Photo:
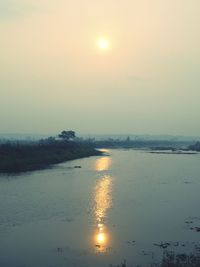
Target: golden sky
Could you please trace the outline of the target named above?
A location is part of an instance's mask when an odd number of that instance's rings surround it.
[[[200,80],[200,18],[199,14],[200,6],[199,0],[142,0],[116,1],[78,0],[74,1],[60,0],[1,0],[0,5],[0,115],[1,133],[26,132],[53,133],[67,128],[73,129],[80,133],[147,133],[158,134],[162,133],[192,135],[200,135],[200,127],[197,122],[199,118]],[[98,43],[103,37],[109,44],[106,50],[99,49]]]

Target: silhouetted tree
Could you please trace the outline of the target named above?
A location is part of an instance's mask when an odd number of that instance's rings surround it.
[[[61,132],[58,136],[60,138],[64,140],[73,140],[76,136],[74,131],[70,130],[71,131],[65,131],[65,130]]]

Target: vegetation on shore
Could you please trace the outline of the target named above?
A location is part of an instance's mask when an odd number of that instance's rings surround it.
[[[196,142],[195,144],[189,146],[189,148],[190,150],[200,152],[200,142]]]
[[[186,151],[191,150],[196,151],[200,151],[200,142],[193,144],[187,142],[171,140],[138,140],[140,139],[131,140],[128,136],[126,140],[112,139],[103,140],[87,139],[89,140],[78,139],[74,131],[62,131],[57,138],[51,137],[41,140],[37,142],[33,141],[27,142],[8,142],[5,144],[0,144],[0,173],[11,173],[36,170],[46,168],[53,164],[55,164],[70,160],[101,154],[101,152],[95,149],[95,147],[102,148],[126,148],[124,149],[132,148],[139,149],[146,148],[154,150],[168,150],[175,151],[180,148]]]
[[[101,154],[101,152],[95,149],[93,144],[89,143],[86,141],[79,141],[71,140],[71,138],[64,137],[62,140],[57,140],[53,138],[49,138],[38,142],[28,144],[14,143],[9,143],[0,145],[0,173],[13,173],[43,169],[55,164],[70,160]]]
[[[186,149],[190,144],[191,146],[191,141],[187,141],[167,140],[144,140],[136,139],[132,140],[128,136],[127,139],[122,140],[116,139],[112,139],[110,138],[106,140],[91,140],[95,145],[96,147],[103,148],[123,148],[127,149],[131,148],[136,149],[141,149],[145,148],[158,150],[169,150],[167,149],[174,150],[184,148]]]
[[[200,152],[200,142],[187,141],[175,140],[174,139],[170,140],[151,140],[133,139],[135,140],[130,139],[130,137],[125,138],[127,139],[114,139],[110,138],[106,140],[100,140],[90,139],[89,141],[94,144],[95,147],[101,148],[122,149],[120,148],[127,149],[149,149],[152,151],[172,151],[169,153],[180,154],[192,154],[191,151],[198,152]],[[163,153],[161,152],[155,152],[158,153]]]
[[[199,248],[198,251],[197,251],[193,253],[176,253],[172,251],[170,251],[164,250],[162,259],[160,263],[150,263],[144,266],[142,265],[130,265],[126,263],[126,260],[124,260],[124,262],[118,265],[112,265],[112,264],[108,267],[130,267],[128,266],[135,267],[200,267],[200,259]]]

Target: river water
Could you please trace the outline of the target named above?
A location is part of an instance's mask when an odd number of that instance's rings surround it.
[[[167,250],[191,251],[199,244],[200,234],[197,229],[200,225],[200,211],[199,207],[200,197],[200,155],[151,154],[145,151],[127,150],[109,150],[102,156],[81,159],[60,164],[50,169],[11,176],[0,175],[0,267],[7,267],[95,267],[107,267],[111,264],[116,265],[126,260],[128,266],[135,266],[139,264],[146,266],[161,259],[164,247],[158,245],[167,243]],[[80,165],[82,168],[73,168]]]

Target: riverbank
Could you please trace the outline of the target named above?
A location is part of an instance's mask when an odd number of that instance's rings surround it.
[[[67,161],[91,156],[100,155],[103,153],[97,150],[90,144],[86,142],[59,141],[53,142],[46,143],[24,144],[5,144],[0,146],[0,173],[17,173],[21,172],[37,170],[47,168],[55,164],[61,163]]]

